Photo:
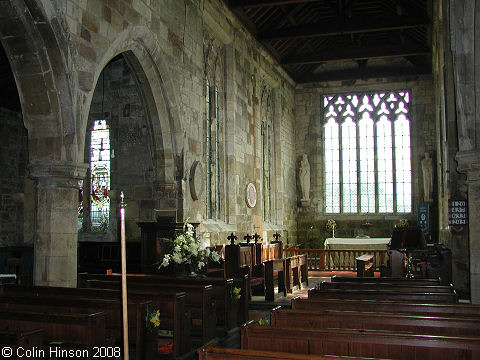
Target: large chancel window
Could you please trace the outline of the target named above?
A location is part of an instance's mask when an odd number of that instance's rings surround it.
[[[110,177],[111,173],[110,164],[110,139],[109,128],[105,120],[95,120],[91,132],[90,155],[90,218],[92,231],[103,231],[107,230],[109,223],[110,201],[107,193],[110,188]]]
[[[412,205],[411,160],[409,106],[411,100],[409,91],[389,91],[385,92],[354,94],[331,95],[323,97],[324,145],[325,207],[326,213],[410,213]]]

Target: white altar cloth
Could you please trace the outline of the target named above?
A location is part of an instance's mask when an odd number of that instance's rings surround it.
[[[357,238],[327,238],[324,243],[326,249],[334,249],[353,250],[360,249],[383,250],[388,250],[386,245],[390,243],[391,238],[377,238],[359,237]]]
[[[356,264],[355,257],[364,254],[368,254],[368,250],[388,250],[387,246],[390,242],[391,238],[379,238],[359,237],[357,238],[327,238],[324,243],[326,250],[354,250],[354,251],[346,253],[336,252],[329,252],[325,259],[329,267],[338,270],[347,270],[354,271],[356,268]],[[382,265],[381,258],[375,258],[376,267]],[[386,255],[383,259],[383,265],[386,262]],[[363,250],[357,253],[355,250]]]

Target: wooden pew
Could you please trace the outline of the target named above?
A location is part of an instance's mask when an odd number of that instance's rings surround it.
[[[35,329],[26,331],[18,330],[0,330],[0,349],[7,345],[13,349],[17,349],[18,347],[22,347],[25,349],[32,349],[33,347],[40,348],[43,346],[44,341],[44,337],[45,329]],[[16,356],[12,356],[11,359],[16,359]]]
[[[411,279],[407,278],[396,278],[388,277],[372,278],[364,279],[366,278],[350,277],[334,275],[330,278],[332,282],[377,282],[400,283],[404,283],[420,285],[441,285],[441,279],[437,278],[438,279],[425,279],[415,278]]]
[[[152,281],[165,284],[186,284],[209,285],[213,285],[213,298],[215,302],[218,325],[223,327],[228,330],[246,322],[248,318],[248,278],[239,279],[238,282],[242,281],[241,285],[241,297],[239,301],[234,301],[232,298],[234,283],[233,279],[228,279],[212,277],[173,277],[161,275],[141,274],[127,274],[127,282],[135,282],[148,286]],[[108,280],[112,276],[120,277],[120,274],[113,273],[112,275],[98,274],[90,274],[82,273],[78,275],[78,282],[80,287],[88,279]]]
[[[454,293],[455,291],[453,285],[420,285],[404,283],[394,284],[396,283],[378,282],[330,282],[325,280],[316,285],[316,288],[325,289],[334,289],[357,290],[385,290],[389,291],[393,290],[405,292],[410,292],[417,293],[421,292],[432,293]]]
[[[17,294],[13,291],[0,296],[0,308],[16,311],[23,311],[27,310],[45,313],[57,312],[66,313],[87,313],[103,311],[106,315],[106,337],[113,339],[108,343],[121,345],[123,337],[123,308],[120,299],[80,298],[64,297],[60,295],[54,297],[30,296],[24,293]],[[157,346],[148,337],[145,321],[146,315],[146,306],[151,305],[151,301],[138,303],[130,302],[127,305],[128,315],[129,337],[130,342],[135,346],[135,359],[150,359]]]
[[[283,294],[283,296],[286,296],[286,273],[288,270],[286,267],[286,259],[274,259],[270,260],[264,261],[264,266],[265,288],[265,301],[274,301],[275,296],[274,289],[275,282],[275,278],[277,278],[278,284],[278,292]]]
[[[361,278],[366,277],[374,277],[374,268],[375,270],[374,261],[374,255],[365,254],[356,258],[357,277]]]
[[[161,315],[161,328],[173,331],[173,351],[175,356],[178,356],[189,353],[191,349],[190,336],[190,313],[185,310],[185,293],[180,292],[172,296],[160,296],[152,294],[129,294],[128,302],[138,302],[151,301],[154,307],[160,311]],[[21,294],[28,296],[58,298],[66,299],[64,301],[74,301],[82,298],[91,299],[121,299],[121,291],[117,290],[103,289],[73,288],[38,286],[25,286],[5,285],[0,288],[0,296],[4,295]]]
[[[417,292],[415,293],[407,291],[403,292],[394,290],[377,290],[335,289],[308,289],[308,298],[343,299],[359,299],[382,300],[388,300],[412,302],[444,303],[458,303],[458,296],[456,292],[452,293],[435,293]]]
[[[271,310],[270,325],[276,327],[282,327],[333,328],[350,329],[373,330],[383,330],[401,333],[405,332],[428,335],[451,336],[480,336],[480,322],[478,317],[464,317],[460,318],[448,317],[438,317],[414,315],[407,315],[388,313],[372,313],[356,311],[308,310],[298,310],[282,309],[279,307]]]
[[[153,282],[147,285],[139,283],[135,283],[135,281],[128,281],[127,288],[130,295],[134,294],[138,295],[147,292],[161,296],[164,295],[173,295],[179,292],[186,292],[185,305],[186,309],[191,311],[191,324],[192,337],[199,336],[201,344],[207,343],[216,336],[216,312],[215,303],[213,299],[213,289],[212,285],[179,284],[160,284],[157,282]],[[108,280],[87,280],[85,284],[87,288],[121,289],[121,277],[112,277]]]
[[[42,313],[31,311],[17,311],[0,309],[0,328],[16,331],[24,331],[42,329],[44,330],[44,341],[48,344],[54,341],[60,343],[58,348],[63,348],[79,350],[83,354],[87,354],[92,360],[94,357],[93,351],[94,347],[104,347],[107,345],[106,340],[105,323],[106,317],[104,312],[84,314],[46,313]]]
[[[304,299],[297,297],[291,301],[292,309],[299,310],[322,310],[355,311],[395,313],[430,316],[451,317],[480,317],[480,305],[458,304],[420,303],[397,302],[385,300],[381,301],[376,300],[330,299],[312,298],[314,299]]]
[[[385,331],[340,329],[285,328],[268,326],[261,326],[249,323],[241,327],[242,337],[242,349],[285,352],[305,354],[353,356],[359,356],[379,358],[388,358],[400,360],[468,360],[480,358],[480,337],[448,337],[398,333]]]
[[[293,288],[297,285],[300,290],[303,284],[308,285],[308,276],[307,257],[306,253],[301,255],[297,255],[286,258],[286,262],[287,274],[285,281],[286,281],[286,291],[289,293],[293,292]]]
[[[223,360],[227,359],[232,360],[375,360],[371,358],[335,356],[327,355],[326,356],[320,355],[316,355],[300,354],[281,352],[241,349],[219,348],[212,345],[208,345],[198,350],[198,360]]]

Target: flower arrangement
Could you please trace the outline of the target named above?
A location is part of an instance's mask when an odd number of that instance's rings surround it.
[[[160,326],[160,314],[159,310],[151,308],[148,304],[146,310],[146,314],[145,318],[146,322],[146,326],[149,331],[152,332]]]
[[[241,297],[241,288],[234,287],[232,291],[232,298],[235,300],[239,300]]]
[[[264,317],[259,319],[258,322],[259,325],[264,326],[269,326],[270,324],[270,320],[269,315],[268,315]]]
[[[404,228],[408,227],[409,223],[407,219],[401,219],[393,226],[396,228]]]
[[[335,237],[335,233],[336,223],[334,219],[328,219],[326,223],[326,227],[327,229],[332,231],[332,237]]]
[[[213,261],[218,262],[221,256],[216,252],[209,249],[201,249],[201,242],[194,237],[194,227],[190,223],[186,222],[182,233],[177,234],[173,242],[172,252],[165,255],[162,262],[159,267],[165,267],[171,264],[188,265],[191,273],[196,274],[205,267],[208,258],[212,259]]]

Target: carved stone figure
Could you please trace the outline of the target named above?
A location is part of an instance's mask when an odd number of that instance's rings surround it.
[[[426,202],[430,202],[434,199],[432,199],[433,187],[433,166],[432,159],[427,151],[426,153],[425,151],[425,157],[421,162],[422,171],[423,175],[424,195],[424,201]]]
[[[309,200],[310,184],[310,166],[308,160],[307,154],[303,154],[299,170],[299,179],[301,191],[301,200]]]

